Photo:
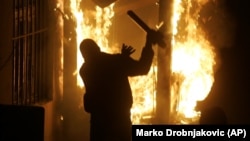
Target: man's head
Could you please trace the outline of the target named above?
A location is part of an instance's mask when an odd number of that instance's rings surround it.
[[[81,53],[85,60],[92,60],[97,58],[100,52],[101,52],[99,47],[94,40],[90,39],[85,39],[81,42],[80,47],[80,49]]]

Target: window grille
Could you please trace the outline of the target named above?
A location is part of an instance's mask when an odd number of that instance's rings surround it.
[[[52,86],[52,72],[51,61],[49,56],[48,37],[48,0],[13,0],[13,37],[12,41],[13,53],[13,83],[12,102],[13,104],[24,105],[34,104],[48,101],[52,99],[52,95],[50,91]]]

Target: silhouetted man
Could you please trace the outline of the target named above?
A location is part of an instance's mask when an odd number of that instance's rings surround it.
[[[86,93],[84,95],[84,105],[85,111],[91,114],[90,129],[90,141],[131,141],[131,128],[130,111],[133,102],[131,89],[129,83],[128,76],[145,75],[147,74],[151,66],[154,54],[152,47],[152,45],[156,43],[156,39],[155,39],[157,32],[153,30],[147,34],[145,46],[142,51],[141,56],[139,60],[133,60],[130,56],[135,50],[130,46],[123,44],[121,54],[108,54],[100,51],[99,46],[91,39],[85,39],[81,42],[80,47],[81,52],[84,59],[84,63],[80,70],[80,74],[84,83],[86,89]]]

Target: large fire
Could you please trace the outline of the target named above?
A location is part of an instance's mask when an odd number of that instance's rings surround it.
[[[204,4],[208,1],[206,0],[199,0],[195,1],[187,0],[175,0],[174,2],[172,24],[173,28],[172,31],[173,35],[172,46],[172,60],[171,67],[172,71],[171,94],[171,114],[173,117],[174,122],[181,123],[186,124],[184,123],[196,122],[199,117],[199,112],[195,110],[196,105],[197,101],[201,101],[205,99],[209,93],[213,84],[214,80],[214,73],[213,69],[215,64],[215,53],[210,43],[206,40],[205,35],[201,29],[198,25],[199,12]]]
[[[210,90],[214,80],[213,76],[214,54],[213,48],[205,38],[204,33],[198,28],[197,21],[200,8],[206,1],[198,0],[194,8],[190,0],[175,0],[173,4],[172,31],[173,34],[172,39],[172,59],[171,68],[172,72],[171,79],[171,113],[174,123],[188,123],[192,122],[199,117],[199,112],[195,111],[196,102],[200,100],[204,100],[208,94]],[[103,8],[96,6],[94,10],[85,10],[80,7],[81,0],[70,0],[70,8],[76,24],[75,30],[77,38],[77,48],[83,38],[93,38],[102,48],[101,50],[106,52],[113,53],[119,52],[120,48],[115,46],[109,47],[108,37],[109,39],[109,29],[112,25],[112,19],[115,15],[113,8],[115,4],[111,4],[110,6]],[[156,104],[156,81],[157,67],[155,61],[152,65],[149,73],[147,76],[143,76],[130,78],[130,82],[133,93],[134,103],[131,112],[131,118],[133,123],[142,124],[145,118],[151,118],[155,115],[154,111]],[[84,60],[83,60],[79,51],[77,53],[77,67],[76,71],[79,69]],[[77,85],[82,88],[85,86],[77,73]]]

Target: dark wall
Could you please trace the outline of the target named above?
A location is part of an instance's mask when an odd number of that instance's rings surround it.
[[[249,107],[250,93],[250,50],[249,46],[250,40],[249,35],[250,31],[249,27],[250,23],[248,19],[250,16],[249,8],[247,6],[247,0],[239,1],[229,0],[225,3],[229,13],[233,17],[235,25],[235,35],[233,39],[234,40],[229,48],[223,48],[219,49],[221,64],[215,76],[215,82],[209,96],[205,101],[201,102],[200,107],[204,108],[210,106],[218,105],[224,109],[228,117],[229,123],[234,124],[250,124],[250,111]]]
[[[44,116],[45,112],[43,107],[33,106],[26,106],[6,105],[1,105],[0,103],[0,116],[1,114],[0,121],[0,140],[15,140],[36,141],[44,141]]]
[[[0,15],[1,19],[0,26],[0,82],[0,103],[5,104],[9,104],[11,103],[12,83],[12,57],[13,53],[12,48],[12,20],[13,15],[12,6],[12,1],[8,0],[2,0],[0,6]]]

